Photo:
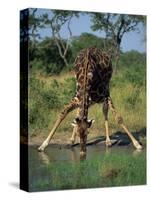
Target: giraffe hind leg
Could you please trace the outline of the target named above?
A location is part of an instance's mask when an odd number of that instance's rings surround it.
[[[110,97],[108,100],[108,103],[109,107],[113,114],[117,122],[123,129],[126,133],[132,142],[134,147],[138,150],[141,150],[142,148],[142,147],[139,143],[131,133],[125,125],[123,121],[123,119],[118,113],[115,108],[111,99]]]
[[[76,140],[77,132],[77,128],[76,124],[72,123],[72,124],[74,127],[73,126],[73,131],[72,135],[70,139],[71,143],[74,144]]]
[[[78,100],[75,96],[70,103],[66,106],[65,107],[58,118],[53,127],[51,131],[46,139],[38,149],[40,151],[44,151],[44,150],[48,145],[50,141],[55,133],[57,129],[63,120],[68,114],[68,113],[72,111],[76,108],[78,107]]]
[[[112,146],[112,143],[109,136],[109,132],[108,121],[108,106],[109,108],[108,104],[108,100],[106,97],[103,104],[103,112],[105,120],[105,126],[106,140],[106,146],[108,147]]]

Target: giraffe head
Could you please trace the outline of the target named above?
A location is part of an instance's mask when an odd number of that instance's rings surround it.
[[[87,135],[88,134],[88,130],[92,125],[94,122],[94,120],[93,119],[89,120],[85,119],[82,120],[78,118],[74,118],[76,119],[73,121],[72,125],[77,127],[77,133],[80,135],[78,136],[83,135]]]

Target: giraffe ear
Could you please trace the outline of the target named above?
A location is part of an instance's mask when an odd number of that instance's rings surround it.
[[[88,123],[88,128],[90,128],[95,121],[96,120],[92,119],[87,121]]]
[[[70,124],[74,127],[78,125],[77,124],[75,120],[72,120],[74,121]]]
[[[78,124],[82,121],[78,118],[75,118],[71,124],[71,125],[75,127],[76,125],[77,127],[77,123]]]
[[[81,122],[81,121],[78,117],[76,118],[75,119],[76,124],[80,124]]]

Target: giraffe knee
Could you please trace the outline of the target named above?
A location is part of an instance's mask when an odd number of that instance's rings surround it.
[[[119,125],[122,124],[123,124],[123,118],[120,116],[116,116],[116,120]]]

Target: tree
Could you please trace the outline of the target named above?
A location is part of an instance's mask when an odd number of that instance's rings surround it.
[[[110,53],[112,54],[115,59],[114,68],[115,73],[117,68],[120,54],[120,48],[121,44],[124,34],[128,33],[132,31],[139,31],[138,26],[137,26],[142,20],[141,16],[132,15],[120,14],[113,14],[107,13],[103,14],[99,13],[92,13],[91,16],[93,25],[90,27],[94,30],[92,31],[98,31],[96,30],[103,31],[105,34],[105,47],[108,49],[109,48]],[[109,47],[108,46],[108,39],[112,40],[111,41],[111,47]]]
[[[37,57],[38,51],[38,43],[40,38],[39,29],[43,27],[41,23],[41,21],[37,15],[37,8],[31,8],[29,9],[28,26],[28,31],[29,47],[29,57],[30,61],[32,61]],[[30,69],[32,67],[31,63],[30,65]]]
[[[74,60],[80,50],[84,49],[85,48],[93,47],[94,46],[98,48],[103,48],[103,38],[100,38],[93,34],[89,33],[83,33],[79,36],[77,36],[72,38],[71,47],[73,55],[73,58]]]
[[[32,40],[33,43],[35,43],[38,37],[39,40],[40,36],[38,32],[38,29],[42,27],[41,24],[40,20],[37,16],[36,14],[37,12],[37,8],[33,9],[29,9],[29,39]]]
[[[51,74],[57,74],[61,72],[64,68],[64,62],[60,55],[59,54],[57,46],[54,39],[52,38],[48,38],[48,37],[42,40],[42,41],[38,43],[38,53],[35,61],[40,62],[41,64],[41,66],[39,66],[39,70],[41,67],[46,73]],[[67,60],[70,61],[71,55],[71,51],[69,47],[68,50],[66,57]],[[66,41],[65,40],[61,41],[65,47],[66,44]],[[38,61],[37,59],[38,57]]]
[[[71,21],[73,17],[74,16],[78,17],[78,12],[70,11],[63,11],[57,10],[54,10],[47,12],[41,17],[41,21],[42,21],[45,28],[50,28],[51,32],[52,32],[52,36],[54,39],[58,49],[58,51],[66,66],[68,66],[68,62],[66,57],[67,57],[68,48],[69,48],[70,39],[72,36],[72,32],[70,26]],[[61,33],[62,28],[63,28],[65,27],[68,33],[68,38],[66,39],[66,43],[63,42],[64,39],[62,38]]]

